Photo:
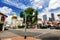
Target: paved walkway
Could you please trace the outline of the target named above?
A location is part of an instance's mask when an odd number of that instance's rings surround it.
[[[27,34],[29,37],[28,36],[26,40],[36,40],[34,39],[39,40],[37,39],[35,38],[41,38],[50,37],[54,36],[53,37],[57,36],[55,37],[60,37],[60,30],[50,29],[27,29]],[[24,40],[25,40],[24,37],[23,37],[25,33],[25,30],[23,29],[13,29],[11,30],[0,32],[0,38],[12,38],[12,40],[21,40],[19,39]],[[22,34],[23,36],[21,36]]]
[[[30,36],[34,37],[39,38],[52,37],[60,37],[60,30],[52,29],[27,29],[27,35]],[[12,32],[18,34],[18,35],[22,35],[23,36],[25,30],[23,29],[14,29],[16,30],[11,30]]]
[[[28,37],[25,39],[23,39],[25,38],[21,36],[9,31],[2,31],[4,32],[0,32],[0,40],[38,40],[40,40],[32,37]]]
[[[0,32],[0,38],[7,38],[18,37],[19,35],[13,33],[8,31],[2,31],[4,32]]]

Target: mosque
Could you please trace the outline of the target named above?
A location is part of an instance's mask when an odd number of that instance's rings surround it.
[[[15,14],[14,13],[11,19],[12,20],[11,23],[11,27],[16,27],[17,29],[18,20],[17,19],[17,15]]]
[[[18,24],[19,25],[21,26],[23,22],[24,21],[20,19],[19,21],[18,19],[18,15],[17,17],[16,13],[14,13],[11,18],[12,22],[11,20],[11,28],[18,28]]]

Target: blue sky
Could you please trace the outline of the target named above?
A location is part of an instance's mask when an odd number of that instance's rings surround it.
[[[9,22],[7,23],[11,23],[12,20],[11,19],[12,16],[15,12],[18,16],[18,20],[20,20],[19,14],[20,16],[20,11],[22,11],[29,7],[33,7],[34,9],[38,10],[38,14],[39,12],[38,17],[39,18],[43,19],[43,15],[47,15],[47,20],[51,17],[51,13],[55,13],[54,14],[56,20],[59,19],[57,15],[58,14],[60,14],[60,0],[0,0],[0,12],[1,12],[7,15],[9,17],[5,20]]]
[[[4,13],[9,16],[9,15],[13,15],[15,12],[19,17],[20,11],[22,11],[29,7],[33,7],[34,9],[38,10],[39,13],[42,13],[46,11],[47,9],[49,13],[50,12],[53,12],[60,11],[60,5],[59,7],[60,1],[58,0],[0,0],[0,7],[1,13],[3,10],[3,14]]]

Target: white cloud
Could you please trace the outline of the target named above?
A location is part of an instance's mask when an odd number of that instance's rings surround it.
[[[3,0],[5,1],[1,1],[3,2],[10,5],[14,6],[21,9],[26,9],[28,7],[22,3],[21,3],[17,0]]]
[[[60,1],[58,0],[50,0],[49,7],[45,8],[42,13],[40,13],[38,14],[38,18],[39,18],[43,19],[43,15],[47,15],[47,19],[48,21],[50,16],[51,18],[51,13],[53,12],[49,12],[50,9],[55,9],[59,7],[60,7]],[[42,8],[44,4],[44,1],[42,0],[31,0],[33,5],[33,7],[37,8],[41,7],[39,8]],[[55,20],[59,20],[58,16],[56,15],[60,14],[60,12],[58,11],[54,12],[53,11],[55,19]],[[42,7],[39,6],[40,4],[41,6]]]
[[[49,7],[43,10],[45,12],[39,13],[38,18],[42,18],[43,16],[44,15],[48,15],[46,16],[51,17],[50,13],[51,14],[52,13],[48,11],[51,9],[57,9],[55,8],[60,7],[60,0],[50,0]],[[18,0],[4,0],[3,2],[10,5],[14,6],[20,9],[25,9],[29,6],[27,6],[22,3],[18,2]],[[38,9],[42,8],[45,4],[47,0],[30,0],[32,5],[31,6],[36,9],[38,8]],[[54,11],[55,15],[56,20],[58,18],[57,15],[59,12],[55,12]],[[8,8],[8,9],[11,10],[5,13],[9,14],[7,13],[12,11],[12,9]],[[7,8],[5,9],[7,10]],[[48,4],[48,3],[47,2],[47,4]],[[4,10],[4,12],[5,12],[5,11]],[[13,11],[13,13],[14,13],[14,12]]]
[[[0,7],[0,12],[8,16],[5,21],[7,21],[9,25],[11,23],[11,19],[12,15],[9,14],[14,14],[15,12],[14,13],[12,9],[7,7],[8,6],[2,6],[4,7]]]
[[[29,7],[32,7],[36,9],[41,9],[45,4],[48,0],[29,0],[31,4],[31,6],[29,6],[30,4],[26,5],[24,3],[20,2],[20,0],[3,0],[2,2],[6,3],[7,4],[14,6],[20,9],[25,9]],[[28,1],[28,0],[27,0]],[[26,2],[26,1],[25,1]],[[48,4],[48,3],[47,4]]]
[[[49,9],[55,9],[59,7],[60,7],[60,0],[50,0],[49,7]]]
[[[49,7],[47,8],[48,10],[52,9],[56,9],[56,8],[60,7],[60,0],[50,0]],[[60,9],[58,12],[57,10],[53,12],[52,13],[54,13],[55,20],[59,20],[58,16],[56,15],[60,14]],[[51,11],[50,13],[51,15]]]
[[[7,14],[11,12],[13,10],[5,6],[0,8],[0,12]]]
[[[43,3],[42,2],[45,2],[41,0],[32,0],[31,3],[33,8],[37,9],[38,8],[38,9],[41,9],[43,5],[42,5]],[[42,3],[42,4],[41,3]]]
[[[60,11],[50,12],[49,11],[50,9],[48,7],[44,9],[42,13],[39,13],[38,18],[39,18],[43,19],[43,15],[47,15],[47,19],[48,21],[51,16],[51,13],[54,13],[55,20],[59,20],[58,16],[56,15],[60,14]]]
[[[27,6],[17,0],[3,0],[5,1],[1,1],[3,2],[10,5],[14,6],[20,9],[25,9],[29,7],[30,6]],[[30,0],[33,8],[37,9],[38,7],[39,9],[42,8],[42,4],[45,2],[42,0]],[[26,2],[26,1],[25,0],[25,2]]]
[[[46,15],[47,17],[47,19],[48,21],[50,16],[51,18],[51,13],[47,12],[49,13],[45,12],[40,13],[38,14],[38,18],[41,18],[43,21],[43,15]]]
[[[54,13],[55,20],[59,20],[58,16],[56,15],[60,14],[60,11],[54,12],[49,12],[45,10],[46,11],[38,14],[38,18],[41,18],[43,21],[43,15],[47,15],[47,19],[48,21],[51,16],[51,13]]]
[[[12,12],[14,11],[12,9],[7,7],[8,6],[2,6],[4,7],[0,7],[0,12],[5,14],[8,15],[14,13],[16,12]]]
[[[54,12],[54,16],[56,20],[59,20],[59,17],[56,15],[60,14],[60,11],[56,11],[58,12]]]

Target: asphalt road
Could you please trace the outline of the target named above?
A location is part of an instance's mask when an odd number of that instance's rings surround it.
[[[19,30],[8,30],[11,32],[16,34],[20,36],[25,36],[25,31]],[[26,32],[26,36],[33,37],[41,34],[42,33],[34,32]]]
[[[58,30],[52,29],[54,30],[48,29],[27,29],[26,35],[28,36],[35,37],[39,39],[48,40],[48,39],[51,40],[60,40],[59,37],[60,39],[60,30]],[[11,32],[16,34],[20,36],[25,36],[25,30],[23,29],[16,29],[18,30],[14,29],[16,30],[8,30]]]

